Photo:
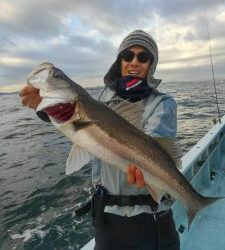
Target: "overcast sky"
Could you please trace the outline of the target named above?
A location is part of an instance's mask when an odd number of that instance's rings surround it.
[[[81,84],[86,84],[90,86],[103,85],[102,79],[116,56],[118,46],[124,36],[136,29],[142,29],[153,36],[159,46],[159,62],[155,76],[166,81],[203,80],[212,78],[209,54],[206,15],[208,19],[215,73],[216,78],[225,79],[225,0],[219,0],[112,0],[89,0],[0,0],[0,85],[19,84],[25,82],[26,76],[34,66],[47,61],[53,62],[56,66],[61,68],[71,78]]]

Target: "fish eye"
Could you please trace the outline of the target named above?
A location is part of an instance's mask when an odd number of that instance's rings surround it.
[[[62,75],[59,73],[61,72],[53,71],[53,77],[59,79],[63,79]]]

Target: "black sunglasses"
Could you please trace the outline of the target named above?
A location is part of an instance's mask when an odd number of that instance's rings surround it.
[[[132,51],[128,49],[123,51],[122,51],[120,55],[122,59],[126,61],[127,62],[131,62],[136,55],[138,60],[141,63],[146,63],[149,59],[150,61],[151,57],[150,53],[149,53],[145,51],[140,52],[136,54]]]

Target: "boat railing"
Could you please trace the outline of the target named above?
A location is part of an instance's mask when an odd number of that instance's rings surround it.
[[[192,149],[183,156],[182,161],[182,172],[186,177],[192,184],[195,189],[203,195],[210,187],[213,183],[215,177],[225,161],[225,117],[223,117],[221,123],[217,123]],[[182,239],[188,231],[188,226],[189,228],[186,212],[180,202],[176,201],[173,206],[174,219],[176,224],[177,229],[180,234],[181,242]]]

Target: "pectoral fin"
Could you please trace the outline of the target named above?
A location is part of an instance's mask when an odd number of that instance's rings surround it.
[[[91,160],[92,156],[87,151],[83,149],[78,146],[73,145],[70,151],[69,155],[67,159],[66,166],[66,175],[73,174],[71,173],[75,172],[79,170],[86,164]]]
[[[76,120],[78,121],[74,121],[73,124],[74,127],[76,131],[83,129],[84,129],[89,126],[95,123],[92,121],[84,121]]]

